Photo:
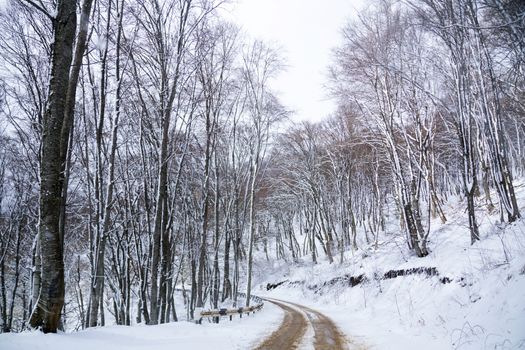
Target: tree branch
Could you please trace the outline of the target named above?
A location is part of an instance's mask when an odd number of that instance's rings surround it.
[[[42,13],[47,17],[53,22],[55,21],[55,17],[50,14],[44,7],[38,4],[31,0],[18,0],[22,3],[24,3],[24,2],[32,6]]]

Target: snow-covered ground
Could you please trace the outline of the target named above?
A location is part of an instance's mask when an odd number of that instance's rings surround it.
[[[293,301],[312,307],[330,316],[347,335],[358,343],[381,349],[525,349],[525,219],[512,224],[498,224],[498,214],[489,215],[480,206],[478,216],[482,240],[471,246],[466,214],[462,203],[452,202],[446,208],[448,222],[444,224],[433,222],[430,237],[430,255],[419,259],[408,252],[403,235],[399,235],[392,219],[391,234],[383,239],[376,250],[372,244],[369,249],[346,253],[343,263],[329,264],[325,261],[314,266],[306,256],[299,264],[273,263],[272,272],[268,275],[268,267],[260,263],[256,294]],[[440,276],[413,275],[387,279],[377,278],[390,270],[410,269],[415,267],[435,267]],[[347,281],[336,281],[332,280],[345,275],[358,276],[362,274],[369,280],[352,288]],[[521,211],[525,213],[525,185],[517,186]],[[280,282],[284,280],[292,281],[267,292],[265,284]],[[443,277],[449,278],[450,283],[443,283]]]
[[[381,237],[378,246],[361,244],[361,250],[346,252],[341,263],[339,255],[333,265],[324,260],[315,265],[307,255],[297,262],[268,261],[261,249],[254,264],[254,294],[291,301],[314,308],[331,317],[353,342],[371,349],[525,349],[525,219],[512,224],[499,224],[497,214],[489,215],[481,206],[477,212],[482,240],[471,246],[464,203],[452,200],[446,205],[447,223],[433,222],[429,245],[430,255],[422,259],[410,254],[394,217],[388,217],[387,235]],[[237,317],[231,322],[225,320],[219,324],[204,322],[200,325],[185,321],[156,326],[111,326],[76,332],[45,335],[38,332],[0,335],[0,349],[73,349],[77,350],[110,349],[215,349],[251,349],[278,327],[284,315],[275,305],[266,302],[262,311],[241,320]],[[413,275],[387,279],[378,278],[390,270],[410,269],[416,267],[435,268],[440,276]],[[517,186],[521,213],[525,215],[525,183]],[[365,275],[367,280],[351,288],[346,277]],[[267,292],[266,284],[276,282],[289,281]]]
[[[138,325],[133,327],[121,326],[112,326],[93,328],[87,330],[69,333],[49,334],[45,335],[37,331],[14,334],[0,334],[0,350],[43,349],[66,350],[102,350],[106,349],[119,350],[140,350],[149,349],[162,350],[185,349],[241,350],[250,349],[257,345],[259,341],[269,335],[281,323],[284,313],[277,307],[268,303],[255,315],[236,317],[231,322],[224,319],[219,325],[203,321],[201,325],[185,321],[153,326]]]

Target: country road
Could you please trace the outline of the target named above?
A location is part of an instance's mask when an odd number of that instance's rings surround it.
[[[285,317],[279,328],[263,341],[256,349],[259,350],[280,350],[299,349],[303,347],[311,349],[312,347],[316,350],[342,350],[365,349],[360,346],[353,345],[337,327],[331,319],[319,312],[310,308],[297,304],[275,299],[265,299],[281,308],[285,313]],[[306,330],[311,326],[313,330],[313,340],[305,339]],[[311,340],[312,344],[308,344]]]

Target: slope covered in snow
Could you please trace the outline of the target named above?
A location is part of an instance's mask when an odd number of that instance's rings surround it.
[[[254,294],[295,302],[318,310],[332,318],[354,344],[373,349],[525,349],[525,219],[511,224],[500,224],[497,214],[489,215],[482,206],[477,209],[482,240],[471,245],[463,202],[451,202],[446,206],[447,224],[432,222],[429,246],[431,252],[427,257],[419,258],[411,254],[393,216],[388,218],[389,226],[377,245],[361,243],[362,249],[347,252],[331,265],[325,259],[314,265],[307,255],[295,262],[268,260],[260,248],[254,264],[255,281]],[[0,349],[61,349],[89,350],[100,348],[123,349],[210,349],[252,349],[276,329],[283,319],[283,313],[271,303],[265,303],[265,307],[254,316],[214,324],[205,321],[202,326],[185,321],[156,326],[109,326],[76,332],[43,335],[39,332],[0,335]],[[517,186],[520,203],[525,203],[525,184]],[[274,284],[273,288],[268,291],[268,284]]]
[[[489,215],[482,207],[478,207],[481,240],[471,246],[464,203],[451,201],[447,207],[447,224],[432,222],[429,246],[431,253],[422,259],[410,254],[403,237],[393,218],[385,236],[381,238],[377,247],[373,243],[365,249],[345,253],[342,262],[329,264],[326,260],[314,266],[306,256],[295,264],[273,263],[268,276],[268,263],[259,260],[257,293],[309,305],[331,316],[346,333],[357,341],[379,349],[525,349],[525,219],[508,225],[499,223],[497,214]],[[525,185],[517,186],[520,203],[525,203]],[[267,284],[283,283],[277,287],[267,291]]]

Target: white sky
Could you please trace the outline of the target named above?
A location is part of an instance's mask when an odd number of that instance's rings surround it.
[[[331,49],[338,45],[341,37],[340,30],[351,16],[355,16],[356,10],[361,7],[363,0],[238,0],[233,9],[234,20],[238,22],[250,36],[268,41],[273,42],[284,49],[284,54],[288,67],[277,80],[274,87],[279,93],[279,97],[286,107],[295,111],[294,120],[303,120],[318,121],[334,111],[335,107],[334,103],[328,99],[325,88],[327,68],[330,62]]]
[[[233,19],[252,37],[272,42],[279,47],[283,48],[283,55],[287,64],[287,68],[278,78],[273,87],[279,94],[280,99],[287,108],[294,111],[293,120],[303,120],[318,121],[333,112],[335,108],[334,102],[329,99],[325,90],[327,68],[330,63],[331,49],[338,45],[341,37],[340,30],[347,20],[356,15],[356,9],[362,8],[363,0],[232,0],[231,7]],[[1,7],[5,0],[0,0]]]

